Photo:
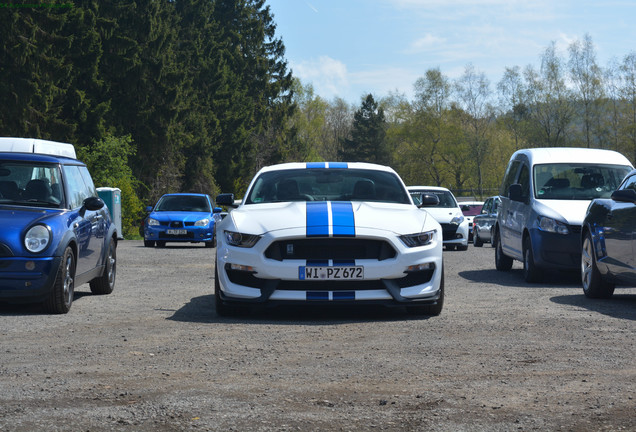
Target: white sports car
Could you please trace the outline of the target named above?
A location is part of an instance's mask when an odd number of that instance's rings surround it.
[[[217,197],[217,204],[235,208],[217,225],[217,253],[215,269],[216,310],[219,315],[228,315],[251,305],[326,304],[377,304],[406,306],[407,311],[418,314],[437,315],[441,313],[444,296],[441,225],[414,204],[403,182],[394,170],[388,167],[368,163],[320,162],[316,163],[288,163],[263,168],[254,177],[242,202],[237,206],[233,194],[222,194]],[[421,205],[436,205],[437,197],[431,197],[436,202],[426,202]]]

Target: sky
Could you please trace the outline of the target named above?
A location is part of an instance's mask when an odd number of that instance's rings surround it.
[[[337,96],[358,107],[364,96],[371,93],[376,100],[394,93],[401,94],[412,100],[414,83],[430,69],[437,68],[450,79],[460,79],[468,64],[487,77],[493,92],[507,68],[532,66],[538,70],[543,52],[554,42],[560,55],[567,60],[567,48],[574,41],[583,39],[587,33],[594,44],[598,65],[605,68],[613,58],[620,61],[631,52],[636,52],[636,0],[610,0],[600,1],[578,0],[267,0],[276,26],[276,37],[282,39],[286,49],[285,57],[292,72],[304,85],[311,84],[316,94],[330,102]]]

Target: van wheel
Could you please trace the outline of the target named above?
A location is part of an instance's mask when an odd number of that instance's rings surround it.
[[[541,274],[534,262],[533,253],[531,242],[529,237],[526,237],[524,241],[523,252],[523,270],[524,280],[529,283],[533,283],[541,281]]]
[[[509,271],[512,267],[513,259],[507,256],[503,252],[500,238],[499,229],[495,233],[495,237],[494,241],[495,247],[495,263],[497,271]]]

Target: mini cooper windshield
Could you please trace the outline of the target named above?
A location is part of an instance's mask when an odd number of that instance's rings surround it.
[[[252,188],[246,199],[246,204],[254,204],[295,201],[368,201],[410,204],[408,195],[399,179],[392,173],[375,170],[354,169],[356,170],[327,168],[325,169],[301,169],[265,172],[256,179]]]
[[[58,165],[54,164],[27,163],[21,162],[2,162],[0,166],[0,204],[4,204],[58,208],[62,202],[63,198],[60,169]]]

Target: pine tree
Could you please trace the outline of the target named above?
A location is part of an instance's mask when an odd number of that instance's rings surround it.
[[[341,161],[354,161],[367,162],[390,165],[390,152],[385,141],[386,131],[386,122],[384,112],[378,105],[370,93],[363,101],[359,110],[355,112],[351,137],[344,139],[341,151],[339,153]]]

